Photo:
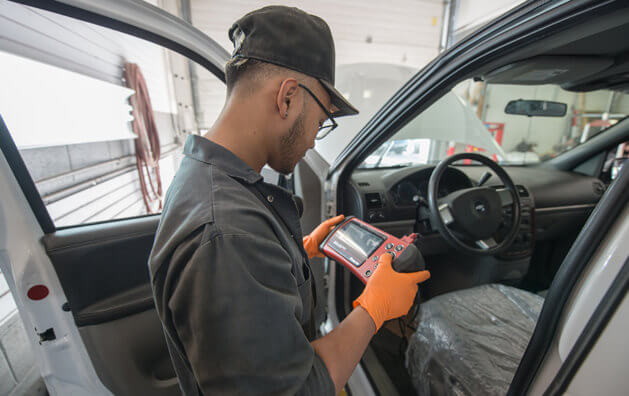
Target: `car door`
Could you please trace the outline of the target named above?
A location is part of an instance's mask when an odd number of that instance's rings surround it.
[[[498,60],[509,56],[509,49],[514,49],[541,39],[546,34],[560,31],[568,25],[587,18],[588,13],[611,12],[617,4],[611,4],[609,9],[601,10],[600,5],[590,1],[570,2],[553,2],[533,1],[522,4],[493,21],[440,55],[407,82],[374,116],[355,137],[331,166],[326,182],[324,208],[327,215],[342,213],[349,203],[357,202],[358,207],[365,207],[366,198],[355,195],[356,188],[348,188],[351,182],[351,172],[379,147],[411,120],[434,103],[456,84],[466,78],[474,77],[490,70],[496,65]],[[343,284],[349,281],[342,267],[329,261],[328,290],[329,329],[339,323],[351,309],[348,303],[347,288]],[[371,394],[376,383],[369,378],[380,374],[366,361],[367,353],[349,381],[351,390],[360,394]],[[379,392],[386,393],[384,386]],[[366,366],[371,366],[367,375]]]
[[[153,302],[147,264],[159,218],[157,214],[132,217],[134,204],[121,212],[115,207],[126,199],[122,192],[137,184],[137,176],[126,184],[111,186],[112,181],[135,174],[132,155],[117,143],[93,141],[89,143],[58,145],[51,144],[43,149],[25,144],[18,135],[19,126],[0,108],[0,114],[8,118],[0,121],[0,141],[2,152],[0,163],[0,266],[13,294],[49,392],[55,394],[174,395],[180,392]],[[196,126],[191,108],[196,105],[188,81],[191,77],[187,66],[193,61],[202,84],[224,85],[223,65],[230,56],[220,45],[182,20],[148,3],[129,0],[106,1],[21,1],[0,3],[5,38],[0,51],[20,55],[19,61],[30,58],[56,67],[60,80],[70,71],[77,73],[77,80],[86,76],[107,79],[102,66],[107,61],[116,65],[116,48],[100,39],[110,34],[100,27],[124,33],[138,55],[147,56],[143,42],[152,42],[162,47],[170,62],[166,73],[174,76],[161,84],[164,91],[172,90],[184,99],[179,103],[162,103],[163,107],[174,106],[178,115],[164,121],[162,112],[156,111],[156,123],[172,125],[174,144],[168,147],[167,157],[177,164],[180,148],[174,143]],[[266,180],[275,180],[304,198],[303,230],[308,232],[321,221],[321,180],[327,169],[327,163],[311,152],[290,179],[281,178],[269,168],[262,171]],[[88,163],[52,177],[44,176],[61,158],[83,149],[82,157],[104,156],[101,149],[111,154],[96,164]],[[79,178],[104,167],[110,167],[106,177],[92,174],[71,186],[48,193],[46,188],[61,180],[59,175]],[[94,132],[105,120],[104,107],[92,106],[84,112],[96,111],[97,118],[83,127]],[[323,271],[313,267],[318,288],[323,286]],[[325,303],[318,302],[317,317],[321,320],[325,312]],[[178,2],[162,3],[173,12],[178,12]],[[97,95],[93,92],[77,100],[91,102]],[[33,108],[32,118],[42,117],[43,108]],[[80,219],[75,214],[102,205]],[[162,178],[167,178],[176,168],[162,169]],[[150,94],[155,94],[150,85],[156,80],[146,73]],[[34,27],[46,22],[46,36]],[[111,197],[118,194],[120,198],[101,204],[104,196]],[[76,188],[76,192],[59,199],[60,191],[67,193]],[[101,81],[87,81],[99,90]],[[219,89],[215,95],[222,101],[225,93]],[[111,75],[118,76],[121,72],[112,66]],[[65,100],[62,93],[50,100]],[[66,40],[68,30],[77,34]],[[124,88],[106,86],[117,92]],[[7,114],[18,110],[6,107]],[[154,109],[160,106],[152,97]],[[177,54],[182,60],[172,61]]]

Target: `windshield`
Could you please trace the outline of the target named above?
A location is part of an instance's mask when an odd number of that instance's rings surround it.
[[[391,138],[379,147],[361,164],[360,168],[373,168],[392,167],[437,163],[448,156],[464,152],[473,152],[485,155],[502,164],[532,164],[546,161],[579,145],[607,129],[629,114],[629,95],[609,90],[602,90],[584,93],[566,91],[555,85],[525,85],[487,84],[467,80],[457,86],[407,124]]]

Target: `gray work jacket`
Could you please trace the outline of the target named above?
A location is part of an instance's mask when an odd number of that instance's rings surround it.
[[[191,135],[186,140],[182,163],[166,195],[164,207],[149,261],[150,274],[157,311],[163,326],[169,350],[184,395],[244,394],[287,395],[321,395],[334,394],[334,385],[325,365],[309,343],[315,336],[313,318],[314,300],[312,275],[302,242],[302,235],[296,206],[291,194],[287,190],[264,182],[261,176],[227,149],[203,137]]]

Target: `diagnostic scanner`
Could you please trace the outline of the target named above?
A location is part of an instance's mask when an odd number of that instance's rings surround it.
[[[425,269],[424,259],[414,243],[418,234],[411,234],[398,238],[354,217],[350,216],[332,230],[319,247],[321,252],[328,257],[342,264],[355,274],[365,285],[377,267],[379,258],[384,254],[389,254],[393,256],[392,268],[398,272],[415,272]]]

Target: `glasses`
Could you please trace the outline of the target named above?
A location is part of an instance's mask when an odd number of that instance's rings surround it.
[[[324,138],[333,130],[338,126],[332,115],[329,111],[321,102],[313,92],[303,84],[297,84],[309,93],[321,108],[328,118],[324,122],[319,125],[319,129],[315,138],[316,140],[320,140]]]

